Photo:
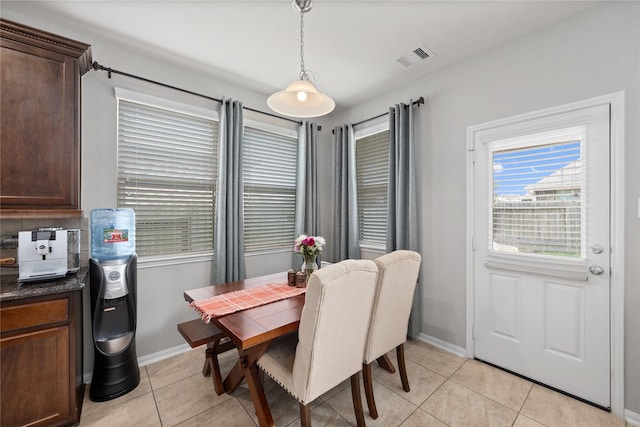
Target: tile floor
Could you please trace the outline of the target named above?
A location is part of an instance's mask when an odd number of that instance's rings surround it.
[[[369,417],[362,389],[362,395],[367,426],[437,427],[442,426],[512,426],[516,427],[561,426],[599,427],[614,426],[625,427],[625,422],[608,413],[482,363],[459,357],[419,341],[407,342],[405,355],[411,390],[408,394],[402,390],[399,376],[376,367],[373,372],[374,388],[379,415],[376,421]],[[200,375],[204,359],[203,347],[141,368],[141,381],[138,387],[126,395],[108,402],[97,403],[89,401],[87,388],[80,426],[192,426],[255,427],[257,422],[247,390],[242,384],[233,395],[216,396],[211,379]],[[312,403],[312,423],[314,427],[355,425],[349,381],[347,380]],[[297,402],[268,378],[265,388],[276,426],[299,426],[299,410]],[[229,370],[234,362],[235,352],[231,351],[221,356],[223,375]],[[396,365],[394,351],[392,359]]]

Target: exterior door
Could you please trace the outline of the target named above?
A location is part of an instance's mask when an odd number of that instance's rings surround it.
[[[610,106],[606,104],[524,121],[476,132],[471,149],[474,153],[474,199],[475,211],[473,244],[474,308],[473,332],[475,357],[605,407],[610,407],[610,306],[609,129]]]

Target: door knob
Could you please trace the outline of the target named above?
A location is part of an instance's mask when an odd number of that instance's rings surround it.
[[[589,271],[594,275],[601,275],[604,273],[604,269],[602,267],[595,265],[589,267]]]

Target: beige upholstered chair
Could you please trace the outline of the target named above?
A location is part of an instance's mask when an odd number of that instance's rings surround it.
[[[370,415],[375,419],[378,417],[373,390],[371,367],[373,361],[378,360],[380,365],[393,373],[395,370],[386,353],[395,348],[397,356],[401,380],[403,388],[406,392],[410,391],[405,365],[404,352],[404,344],[407,338],[408,324],[415,288],[417,282],[421,260],[421,255],[413,251],[399,250],[379,257],[375,260],[378,270],[378,278],[364,356],[363,373],[366,397]]]
[[[301,426],[310,426],[310,402],[351,376],[352,397],[358,426],[365,426],[359,384],[359,374],[362,368],[362,359],[376,283],[378,269],[373,261],[363,260],[346,260],[318,270],[310,277],[298,332],[274,341],[258,362],[259,367],[300,402]]]

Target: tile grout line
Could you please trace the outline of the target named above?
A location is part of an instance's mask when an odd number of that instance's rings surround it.
[[[155,392],[156,391],[153,386],[153,382],[151,380],[151,376],[148,369],[147,370],[147,366],[144,366],[145,371],[146,371],[149,384],[153,398],[156,411],[160,423],[160,427],[164,427],[164,425],[160,412]]]

